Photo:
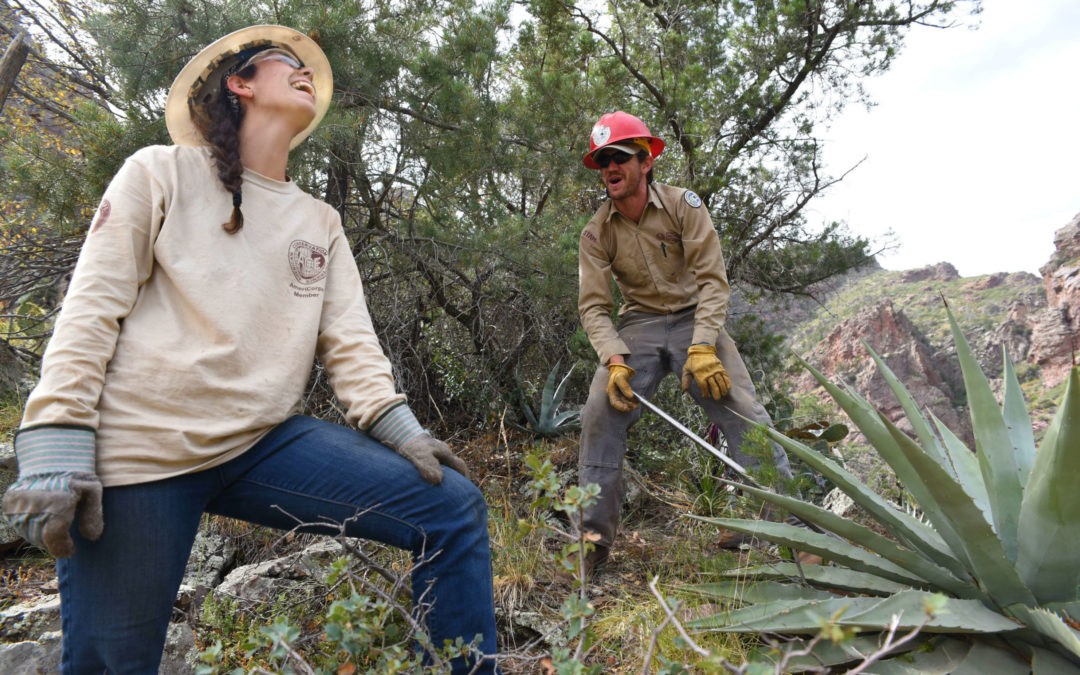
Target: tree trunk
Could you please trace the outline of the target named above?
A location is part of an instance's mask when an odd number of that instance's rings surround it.
[[[28,55],[30,45],[25,30],[20,30],[6,50],[0,65],[0,112],[2,112],[7,97]]]

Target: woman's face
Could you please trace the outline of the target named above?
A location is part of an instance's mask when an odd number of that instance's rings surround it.
[[[266,115],[291,121],[296,134],[310,124],[316,113],[316,93],[312,79],[314,73],[310,67],[302,66],[293,56],[277,51],[269,51],[265,56],[257,55],[252,61],[256,66],[254,77],[242,81],[250,95],[244,96],[238,92],[245,107],[245,120],[253,115]],[[328,95],[329,91],[321,94]]]

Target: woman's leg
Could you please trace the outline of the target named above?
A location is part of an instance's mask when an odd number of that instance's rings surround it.
[[[157,674],[173,605],[212,482],[201,473],[163,481],[104,489],[103,498],[105,529],[97,541],[84,540],[72,527],[76,548],[74,556],[58,560],[57,569],[61,596],[62,642],[61,670],[65,673]]]
[[[416,564],[412,578],[414,598],[423,598],[432,604],[426,619],[428,632],[436,646],[459,637],[468,642],[481,635],[480,650],[493,657],[497,650],[486,507],[479,489],[458,473],[444,466],[444,480],[438,486],[425,483],[409,461],[362,433],[339,425],[304,417],[293,417],[273,430],[242,457],[220,468],[226,488],[207,506],[208,511],[282,529],[293,529],[300,523],[327,523],[326,527],[305,528],[334,535],[347,520],[346,535],[374,540],[412,551]],[[479,672],[491,672],[495,665],[492,658]],[[468,671],[466,663],[455,663],[455,670]]]

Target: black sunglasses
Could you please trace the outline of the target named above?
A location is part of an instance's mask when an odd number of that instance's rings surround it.
[[[628,162],[633,158],[645,153],[632,154],[620,151],[615,152],[607,153],[596,156],[594,160],[600,168],[607,168],[613,160],[617,165],[622,165]]]

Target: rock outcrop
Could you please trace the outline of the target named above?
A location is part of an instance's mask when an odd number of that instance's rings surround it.
[[[1064,380],[1072,366],[1077,363],[1077,354],[1080,350],[1080,213],[1069,224],[1055,233],[1055,252],[1049,262],[1041,268],[1047,299],[1047,308],[1033,318],[1033,330],[1031,346],[1031,360],[1038,365],[1043,383],[1047,388],[1056,386]]]
[[[863,309],[855,317],[842,321],[806,358],[820,371],[834,381],[841,381],[851,386],[902,429],[911,431],[906,416],[891,389],[864,346],[868,345],[878,354],[924,409],[929,409],[962,438],[970,437],[970,423],[959,412],[956,403],[961,378],[955,363],[941,358],[926,338],[905,314],[890,303],[884,303]],[[797,388],[807,391],[817,389],[817,383],[807,374],[798,379]]]

